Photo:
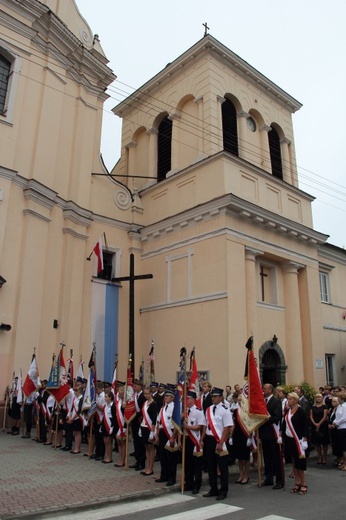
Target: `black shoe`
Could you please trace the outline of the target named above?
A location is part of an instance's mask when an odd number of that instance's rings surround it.
[[[23,435],[22,434],[21,438],[31,438],[31,435],[28,433],[27,433]]]
[[[216,500],[222,500],[226,499],[227,495],[223,493],[220,493],[216,498]]]
[[[94,454],[93,453],[90,457],[90,459],[96,459],[96,455]]]
[[[129,466],[130,469],[135,469],[139,467],[140,466],[136,463]],[[142,467],[141,469],[143,469]]]
[[[160,483],[167,482],[167,479],[159,478],[154,480],[156,481],[154,482]]]
[[[135,471],[140,471],[145,469],[146,468],[142,465],[139,465],[135,467]]]
[[[199,489],[196,488],[192,490],[192,494],[195,495],[199,493]]]
[[[131,452],[130,455],[131,456],[135,456],[135,452]]]
[[[217,492],[215,492],[211,490],[207,493],[202,495],[204,496],[202,497],[210,497],[219,496],[219,493]]]
[[[97,461],[102,461],[103,459],[102,455],[101,457],[95,457],[94,460]]]
[[[274,482],[273,484],[273,481],[268,481],[270,480],[265,479],[262,484],[262,487],[269,486],[273,486]]]
[[[167,488],[168,487],[175,485],[176,482],[174,481],[168,481],[166,484]]]
[[[273,487],[274,490],[282,489],[283,487],[283,486],[282,482],[276,482],[276,483]]]

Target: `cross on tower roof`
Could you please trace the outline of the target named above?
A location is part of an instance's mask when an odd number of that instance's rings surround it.
[[[203,25],[205,29],[204,34],[204,36],[207,36],[208,34],[208,32],[210,29],[207,24],[207,22],[206,22],[201,25]]]

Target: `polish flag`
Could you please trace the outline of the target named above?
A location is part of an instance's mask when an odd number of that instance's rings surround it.
[[[33,357],[29,370],[22,387],[23,392],[27,397],[33,392],[37,389],[38,383],[38,371],[36,357],[34,354]]]
[[[97,258],[97,274],[99,274],[104,269],[103,258],[103,248],[102,235],[95,245],[93,251]]]

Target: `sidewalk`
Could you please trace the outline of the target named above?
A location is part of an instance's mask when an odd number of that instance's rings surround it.
[[[4,520],[23,517],[31,514],[34,519],[39,513],[65,510],[69,508],[91,506],[132,498],[151,496],[178,490],[179,484],[169,489],[154,480],[160,476],[160,464],[155,462],[154,476],[144,477],[133,469],[115,468],[113,464],[103,464],[87,458],[82,454],[87,452],[87,445],[82,444],[82,451],[81,455],[75,455],[34,442],[30,439],[23,439],[19,436],[8,435],[4,432],[0,432],[0,458],[1,462],[0,485],[0,518]],[[129,456],[129,465],[133,464],[135,459]],[[114,453],[114,463],[117,462],[118,454]]]

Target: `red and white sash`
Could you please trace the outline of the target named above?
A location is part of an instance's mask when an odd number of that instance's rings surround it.
[[[47,417],[47,410],[45,405],[42,401],[40,404],[40,413],[44,419],[45,418]]]
[[[213,406],[209,406],[206,411],[206,415],[209,427],[210,431],[211,430],[214,437],[218,444],[220,442],[221,438],[219,432],[217,431],[216,424],[214,417],[214,416],[212,413],[211,408],[213,408]]]
[[[84,430],[85,422],[84,418],[79,412],[79,404],[81,397],[81,396],[77,398],[75,397],[73,398],[71,410],[73,420],[80,420],[80,421]]]
[[[164,413],[165,409],[165,405],[161,408],[160,415],[160,422],[163,429],[167,438],[169,439],[172,437],[173,429],[169,427],[165,421],[165,415]]]
[[[112,415],[112,411],[111,410],[112,404],[108,405],[105,405],[103,411],[103,424],[108,435],[111,435],[113,432],[113,428],[111,420]]]
[[[153,424],[151,419],[148,413],[148,408],[149,404],[148,401],[145,401],[142,407],[142,411],[143,419],[147,428],[150,430],[148,431],[152,431]]]
[[[305,458],[305,452],[302,447],[298,437],[291,421],[292,415],[291,411],[290,409],[286,416],[286,423],[292,435],[296,445],[298,451],[299,457],[300,458]]]
[[[194,446],[194,453],[199,454],[203,451],[200,445],[200,435],[198,431],[190,430],[186,430],[187,433],[191,441],[193,442]],[[187,421],[189,425],[188,415],[188,412],[187,411],[186,415]]]
[[[125,425],[125,421],[124,416],[121,409],[122,405],[122,400],[118,397],[115,404],[115,409],[117,421],[119,428],[117,433],[116,436],[122,438],[126,436],[126,432],[124,427]]]

